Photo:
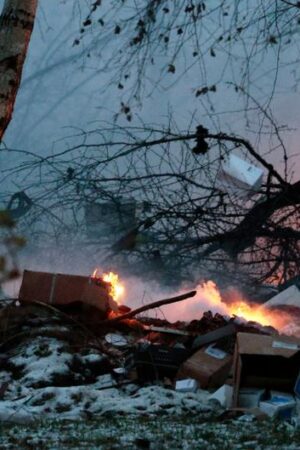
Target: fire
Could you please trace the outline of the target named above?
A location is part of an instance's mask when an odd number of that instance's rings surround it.
[[[286,326],[289,319],[288,315],[280,313],[277,311],[272,311],[262,305],[256,305],[248,303],[246,300],[242,299],[240,294],[238,294],[239,298],[235,299],[229,304],[223,302],[220,292],[217,287],[212,281],[203,284],[203,291],[207,300],[214,306],[220,306],[220,312],[224,314],[224,307],[228,316],[237,316],[246,320],[247,321],[251,321],[259,323],[264,326],[272,326],[279,330]],[[234,297],[237,296],[237,292],[235,292]]]
[[[108,272],[110,273],[104,273],[102,277],[104,281],[110,283],[111,285],[111,289],[110,294],[113,298],[116,302],[117,301],[123,296],[124,292],[124,286],[120,283],[118,275],[112,272]]]
[[[272,310],[262,305],[250,303],[236,290],[232,291],[228,297],[229,303],[223,300],[221,293],[214,282],[210,280],[204,283],[199,284],[196,288],[197,292],[196,296],[186,302],[178,303],[175,308],[173,304],[163,307],[164,311],[167,315],[168,320],[178,321],[176,320],[188,321],[199,318],[204,312],[209,310],[214,313],[219,313],[224,316],[231,317],[235,316],[248,321],[256,322],[264,326],[271,326],[281,332],[288,334],[295,334],[295,329],[300,335],[300,326],[289,313],[276,310]],[[92,274],[92,278],[102,280],[110,284],[110,294],[114,300],[118,303],[125,293],[125,286],[120,282],[118,274],[112,272],[102,273],[97,267]]]
[[[244,318],[246,320],[260,323],[261,325],[268,326],[270,325],[276,328],[280,328],[281,320],[277,313],[273,313],[262,306],[250,305],[243,301],[239,301],[229,306],[229,310],[231,315],[233,315]]]
[[[92,278],[100,278],[105,282],[109,283],[111,285],[110,288],[110,294],[113,299],[117,302],[124,295],[125,289],[122,283],[120,282],[118,274],[111,272],[104,273],[100,275],[101,272],[97,267],[92,274]]]
[[[203,313],[209,310],[214,314],[218,313],[226,317],[238,317],[247,321],[256,322],[264,326],[271,326],[283,333],[288,334],[296,334],[292,329],[292,324],[296,325],[299,333],[299,324],[296,324],[295,320],[288,312],[269,309],[263,305],[259,305],[251,303],[244,298],[241,293],[235,290],[226,295],[226,301],[222,298],[222,294],[214,282],[211,280],[196,286],[197,293],[195,297],[184,302],[179,303],[175,305],[170,305],[163,307],[164,315],[168,320],[173,321],[181,320],[184,321],[190,321],[194,319],[200,319]],[[180,291],[175,295],[179,295],[186,291]]]

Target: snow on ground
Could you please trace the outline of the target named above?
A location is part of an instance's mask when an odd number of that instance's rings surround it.
[[[213,406],[208,403],[208,392],[199,390],[195,393],[180,393],[159,385],[153,385],[141,387],[129,382],[120,388],[116,386],[117,382],[111,369],[108,373],[101,373],[106,366],[106,356],[93,350],[86,354],[72,351],[65,341],[46,336],[39,336],[29,341],[25,341],[12,350],[12,354],[3,356],[3,368],[0,375],[0,386],[7,382],[7,387],[0,405],[0,420],[19,423],[29,422],[44,418],[64,418],[73,419],[90,417],[108,414],[166,414],[179,415],[187,413],[203,414],[207,415],[213,410]]]
[[[260,423],[251,415],[229,418],[220,407],[208,400],[209,392],[198,389],[195,393],[181,393],[161,384],[139,386],[125,377],[121,369],[125,351],[132,347],[134,338],[129,332],[125,339],[129,342],[126,347],[123,333],[99,333],[96,340],[80,333],[80,329],[73,324],[65,324],[55,316],[44,317],[37,311],[25,315],[18,308],[11,317],[10,331],[1,345],[0,362],[0,448],[5,450],[26,449],[52,450],[61,449],[133,449],[144,448],[152,450],[203,449],[212,449],[295,450],[300,448],[300,422],[280,423],[269,420]]]

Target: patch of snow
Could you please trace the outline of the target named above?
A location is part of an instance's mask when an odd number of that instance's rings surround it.
[[[37,382],[43,381],[44,382],[51,382],[55,374],[63,375],[69,373],[69,368],[68,363],[70,363],[72,359],[72,355],[70,353],[62,352],[62,343],[53,338],[37,337],[34,341],[30,342],[23,350],[21,354],[12,357],[9,361],[17,367],[21,367],[24,366],[23,370],[24,374],[22,381],[23,385],[30,386]]]
[[[106,356],[98,353],[89,353],[91,354],[83,355],[80,358],[83,362],[88,364],[101,362],[102,361],[106,358]]]

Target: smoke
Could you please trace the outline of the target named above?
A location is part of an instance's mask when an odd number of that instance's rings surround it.
[[[271,326],[284,334],[298,336],[300,335],[300,320],[294,315],[281,309],[277,310],[272,309],[260,304],[255,304],[248,302],[240,292],[235,287],[230,290],[231,296],[228,291],[226,301],[224,301],[216,284],[211,280],[196,286],[197,294],[193,297],[180,302],[164,306],[157,310],[149,310],[148,315],[152,317],[165,318],[170,322],[200,320],[204,312],[210,311],[214,314],[218,313],[226,317],[238,317],[244,321],[249,321],[258,323],[264,326]],[[124,303],[133,308],[165,298],[172,297],[186,293],[190,288],[177,291],[162,291],[161,287],[157,284],[151,284],[145,283],[138,279],[132,278],[124,281],[126,295],[125,293]]]
[[[164,306],[156,310],[149,311],[149,315],[167,319],[169,322],[199,320],[202,316],[204,312],[209,310],[215,313],[219,313],[224,315],[228,315],[228,309],[225,303],[222,301],[221,296],[215,285],[211,280],[206,283],[196,286],[197,293],[195,297],[184,300],[184,301]],[[183,288],[178,291],[168,289],[164,289],[157,283],[145,282],[134,277],[123,280],[125,287],[125,293],[124,303],[130,307],[135,308],[162,299],[180,295],[186,293],[190,288]]]
[[[83,275],[90,276],[96,267],[99,267],[101,272],[113,271],[118,273],[120,281],[124,286],[124,294],[118,303],[125,304],[133,309],[160,300],[181,295],[190,290],[196,289],[197,293],[194,297],[153,310],[149,310],[146,315],[168,320],[170,322],[200,320],[204,312],[209,310],[214,314],[218,313],[228,317],[236,316],[265,325],[269,325],[286,334],[295,335],[300,335],[300,320],[290,314],[283,311],[273,311],[263,306],[249,302],[237,288],[227,289],[227,295],[222,295],[213,280],[201,283],[196,286],[186,285],[176,290],[162,284],[160,278],[155,281],[145,280],[136,276],[132,276],[123,273],[115,267],[99,264],[99,251],[90,253],[85,249],[74,247],[63,248],[58,246],[42,251],[33,251],[28,248],[19,255],[19,266],[21,271],[25,269],[30,270]],[[4,296],[17,298],[22,278],[21,276],[17,279],[3,284]]]
[[[95,268],[99,265],[99,251],[90,251],[66,241],[64,245],[52,245],[46,241],[44,246],[35,246],[28,242],[23,250],[18,253],[17,261],[19,270],[21,274],[19,278],[3,283],[2,287],[5,296],[17,298],[21,283],[23,270],[28,270],[37,271],[83,275],[90,276]]]

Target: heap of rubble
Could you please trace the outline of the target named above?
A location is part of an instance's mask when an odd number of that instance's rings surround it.
[[[26,421],[40,418],[41,414],[50,416],[58,413],[64,417],[90,416],[115,412],[133,414],[182,414],[188,412],[208,415],[221,408],[237,412],[251,412],[256,415],[277,416],[288,420],[295,414],[300,387],[298,377],[300,357],[300,339],[279,334],[274,328],[206,312],[198,321],[172,323],[139,315],[127,307],[119,307],[110,296],[109,283],[84,277],[25,272],[18,299],[1,303],[0,316],[0,362],[1,366],[0,383],[0,420]]]

